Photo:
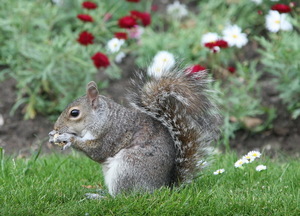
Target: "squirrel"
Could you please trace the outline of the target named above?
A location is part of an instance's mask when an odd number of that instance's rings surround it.
[[[122,192],[135,191],[152,191],[164,186],[172,187],[192,180],[202,168],[200,164],[205,160],[212,142],[218,138],[220,121],[220,116],[216,107],[213,102],[208,85],[211,81],[206,71],[201,71],[197,73],[192,73],[187,69],[180,69],[176,68],[164,72],[159,76],[147,77],[141,73],[131,80],[132,86],[127,98],[131,108],[125,107],[104,96],[100,95],[95,82],[91,81],[87,85],[86,94],[68,105],[58,118],[54,126],[54,130],[49,133],[49,142],[59,145],[64,149],[71,147],[82,152],[95,161],[101,163],[106,185],[110,194],[114,196]]]

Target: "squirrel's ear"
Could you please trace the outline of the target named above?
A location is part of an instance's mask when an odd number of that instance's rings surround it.
[[[99,100],[99,91],[98,91],[96,83],[93,81],[92,81],[87,84],[87,94],[86,92],[89,101],[93,108],[96,108],[98,106]]]

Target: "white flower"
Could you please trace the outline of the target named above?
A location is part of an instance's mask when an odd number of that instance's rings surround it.
[[[179,3],[179,1],[175,1],[173,4],[169,4],[167,7],[167,13],[171,16],[175,18],[181,19],[182,18],[188,15],[188,11],[186,5],[182,4]]]
[[[247,156],[256,158],[260,158],[261,154],[259,151],[250,151],[247,155]]]
[[[260,171],[265,170],[268,168],[264,165],[259,165],[256,167],[256,171]]]
[[[263,0],[250,0],[253,2],[257,4],[257,5],[261,4]]]
[[[292,24],[291,23],[287,21],[287,14],[280,14],[278,11],[270,10],[268,14],[267,14],[265,18],[266,18],[266,27],[269,31],[274,32],[278,32],[279,30],[288,31],[292,30],[293,28]]]
[[[117,54],[115,58],[115,62],[117,63],[121,63],[123,59],[126,55],[124,52],[121,52]]]
[[[121,46],[124,44],[124,40],[122,39],[114,38],[110,40],[109,40],[107,44],[107,46],[108,50],[112,53],[118,52],[119,51]]]
[[[243,156],[242,160],[243,159],[247,161],[246,163],[250,163],[254,161],[256,157],[252,156],[254,155],[250,155],[246,154],[248,155]]]
[[[209,33],[207,33],[202,36],[201,44],[203,45],[207,43],[215,42],[220,39],[217,33],[207,32]]]
[[[171,69],[175,64],[175,59],[172,53],[165,51],[160,51],[155,55],[153,59],[153,63],[148,67],[148,75],[151,76],[158,78],[162,76],[164,72],[165,72]]]
[[[244,32],[243,34],[241,28],[236,25],[230,25],[232,26],[227,26],[223,31],[223,35],[224,35],[223,39],[227,42],[229,46],[235,46],[239,48],[240,48],[245,45],[246,45],[248,41],[247,36]]]
[[[167,51],[161,51],[157,53],[154,57],[153,62],[156,64],[157,63],[161,64],[165,64],[169,67],[171,68],[175,63],[175,59],[173,54]]]
[[[157,64],[153,64],[149,66],[147,70],[148,75],[154,77],[158,78],[161,77],[164,71],[164,69],[161,65]]]
[[[216,53],[220,52],[221,48],[220,50],[220,47],[216,46],[214,46],[211,50],[212,53]]]
[[[236,168],[241,167],[242,167],[243,164],[248,163],[248,161],[244,159],[238,159],[240,160],[236,161],[234,165]]]
[[[225,169],[219,169],[217,170],[212,174],[217,175],[224,173],[225,171]]]
[[[129,38],[140,39],[142,35],[144,32],[144,28],[138,25],[133,26],[135,27],[129,29],[128,32]]]

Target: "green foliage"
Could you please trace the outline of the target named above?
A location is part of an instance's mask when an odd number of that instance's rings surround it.
[[[237,72],[235,76],[229,76],[225,83],[218,80],[214,82],[213,88],[217,90],[218,95],[216,96],[217,102],[224,117],[223,131],[222,138],[220,142],[225,144],[229,149],[229,139],[234,137],[234,133],[241,128],[251,130],[249,131],[256,132],[261,131],[269,127],[270,127],[272,121],[275,117],[274,109],[267,108],[261,105],[260,88],[257,83],[261,75],[261,73],[256,70],[256,62],[252,61],[251,63],[237,64]],[[263,123],[259,123],[252,125],[247,125],[247,121],[249,121],[249,118],[254,118],[257,116],[261,116],[265,114],[265,119]]]
[[[264,71],[268,72],[276,77],[272,80],[277,89],[280,93],[280,97],[286,105],[292,116],[295,119],[300,116],[300,62],[297,60],[300,59],[300,51],[299,53],[300,40],[299,33],[295,31],[291,32],[282,32],[279,34],[274,34],[270,35],[271,40],[267,40],[262,37],[257,37],[257,39],[262,46],[262,49],[259,50],[262,55],[262,62],[264,65]]]
[[[204,170],[201,176],[192,183],[172,190],[165,188],[156,191],[152,194],[134,194],[120,195],[114,198],[105,193],[106,198],[99,200],[89,200],[85,199],[84,193],[95,193],[99,189],[103,189],[103,179],[99,165],[87,158],[76,154],[60,156],[54,154],[46,156],[34,157],[27,159],[17,159],[6,157],[1,158],[0,189],[1,215],[236,215],[299,215],[299,183],[300,173],[298,160],[285,158],[275,161],[264,156],[251,164],[245,165],[245,169],[239,169],[232,166],[238,158],[236,154],[226,153],[228,154],[215,156],[214,163]],[[256,172],[255,167],[259,164],[267,165],[267,170]],[[213,175],[214,171],[223,167],[226,171],[219,175]]]
[[[8,77],[13,77],[17,82],[17,94],[18,98],[13,110],[19,107],[20,105],[25,104],[25,118],[34,118],[37,112],[49,115],[60,111],[71,101],[75,98],[83,94],[85,84],[94,78],[97,71],[91,60],[91,56],[98,51],[106,52],[106,42],[113,37],[113,33],[120,29],[117,25],[116,18],[104,23],[103,18],[106,13],[117,13],[124,16],[132,6],[128,2],[112,1],[101,1],[97,10],[88,12],[95,17],[95,23],[84,23],[77,19],[76,15],[82,13],[87,13],[81,7],[82,0],[65,0],[63,5],[56,5],[50,1],[42,1],[44,0],[33,1],[3,0],[0,6],[0,38],[3,43],[0,47],[0,65],[8,66],[8,68],[0,71],[0,80]],[[76,40],[80,32],[85,30],[97,34],[97,38],[96,45],[86,47],[79,44]],[[105,72],[112,78],[120,78],[120,69],[114,64],[114,60],[111,60],[111,67]],[[144,5],[137,5],[137,10]],[[104,84],[108,80],[102,80]]]

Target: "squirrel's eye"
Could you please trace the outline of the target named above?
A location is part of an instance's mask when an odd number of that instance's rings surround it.
[[[71,109],[70,115],[73,117],[78,117],[80,113],[81,112],[77,109],[73,109],[72,111]]]

